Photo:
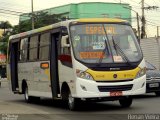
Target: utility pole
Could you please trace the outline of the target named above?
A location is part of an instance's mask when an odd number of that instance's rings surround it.
[[[122,7],[128,9],[136,13],[137,25],[137,31],[138,35],[137,33],[138,37],[138,41],[140,42],[140,38],[141,38],[140,34],[140,30],[139,17],[140,17],[137,11],[136,11],[132,9],[127,7]]]
[[[32,14],[32,29],[34,29],[34,17],[33,4],[33,0],[31,0],[31,4]]]
[[[141,37],[142,39],[146,36],[145,25],[146,24],[144,12],[144,0],[142,0],[142,21],[141,19],[142,23],[141,32]]]
[[[145,39],[146,33],[145,27],[147,26],[145,26],[146,24],[145,16],[144,11],[145,10],[153,10],[159,8],[158,6],[152,6],[144,7],[144,0],[142,0],[141,4],[142,2],[142,23],[141,32],[141,36],[142,40],[144,37]]]
[[[137,21],[137,25],[138,37],[139,43],[140,41],[140,29],[139,20],[139,16],[137,12],[136,13]]]

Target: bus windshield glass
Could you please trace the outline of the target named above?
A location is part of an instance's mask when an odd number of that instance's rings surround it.
[[[102,61],[100,63],[120,63],[137,62],[141,60],[142,58],[142,54],[139,46],[137,40],[136,36],[135,36],[131,27],[127,25],[117,24],[81,24],[77,25],[72,25],[70,28],[71,36],[73,47],[74,54],[76,58],[80,61],[87,63],[99,63],[100,60]]]

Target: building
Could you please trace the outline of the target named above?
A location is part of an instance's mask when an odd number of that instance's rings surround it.
[[[61,16],[61,18],[75,19],[78,18],[101,18],[105,17],[112,18],[121,18],[126,20],[130,22],[131,24],[131,6],[129,6],[129,4],[112,3],[100,2],[82,2],[84,3],[73,4],[69,4],[61,6],[51,8],[39,11],[37,11],[33,14],[37,14],[39,12],[47,12],[47,14],[54,15],[52,14],[57,14]],[[20,22],[23,21],[27,20],[31,20],[31,13],[26,13],[21,15],[20,16]]]

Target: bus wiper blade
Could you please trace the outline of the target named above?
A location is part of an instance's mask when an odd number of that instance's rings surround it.
[[[109,57],[109,51],[111,50],[110,46],[109,41],[108,35],[104,26],[104,24],[102,24],[103,30],[104,28],[105,36],[107,39],[107,41],[105,38],[105,48],[103,50],[102,54],[99,59],[98,65],[100,65],[101,64],[104,57],[105,52],[107,49],[107,54]],[[110,50],[109,50],[109,49],[110,49]]]
[[[100,56],[98,64],[101,64],[104,57],[105,52],[107,49],[107,55],[109,55],[109,51],[107,42],[106,41],[105,39],[105,47],[102,52],[101,56]]]
[[[116,51],[116,53],[120,52],[123,57],[127,63],[127,64],[131,65],[130,61],[123,51],[119,46],[120,45],[116,44],[114,39],[112,35],[112,38],[113,46]],[[118,55],[118,54],[117,53],[117,55]]]

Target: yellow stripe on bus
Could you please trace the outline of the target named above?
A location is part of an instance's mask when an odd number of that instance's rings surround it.
[[[135,79],[135,78],[137,74],[140,70],[140,68],[138,67],[132,70],[117,71],[94,71],[90,69],[89,68],[86,72],[92,75],[93,79],[96,81],[107,81],[114,80],[112,81],[117,80],[124,80]],[[114,77],[117,76],[116,78]]]
[[[128,22],[125,20],[113,18],[81,18],[83,19],[78,19],[77,23],[78,22],[112,22],[110,23],[114,22],[112,23],[123,22]]]
[[[45,74],[48,78],[49,81],[50,79],[50,72],[49,68],[44,70]]]

